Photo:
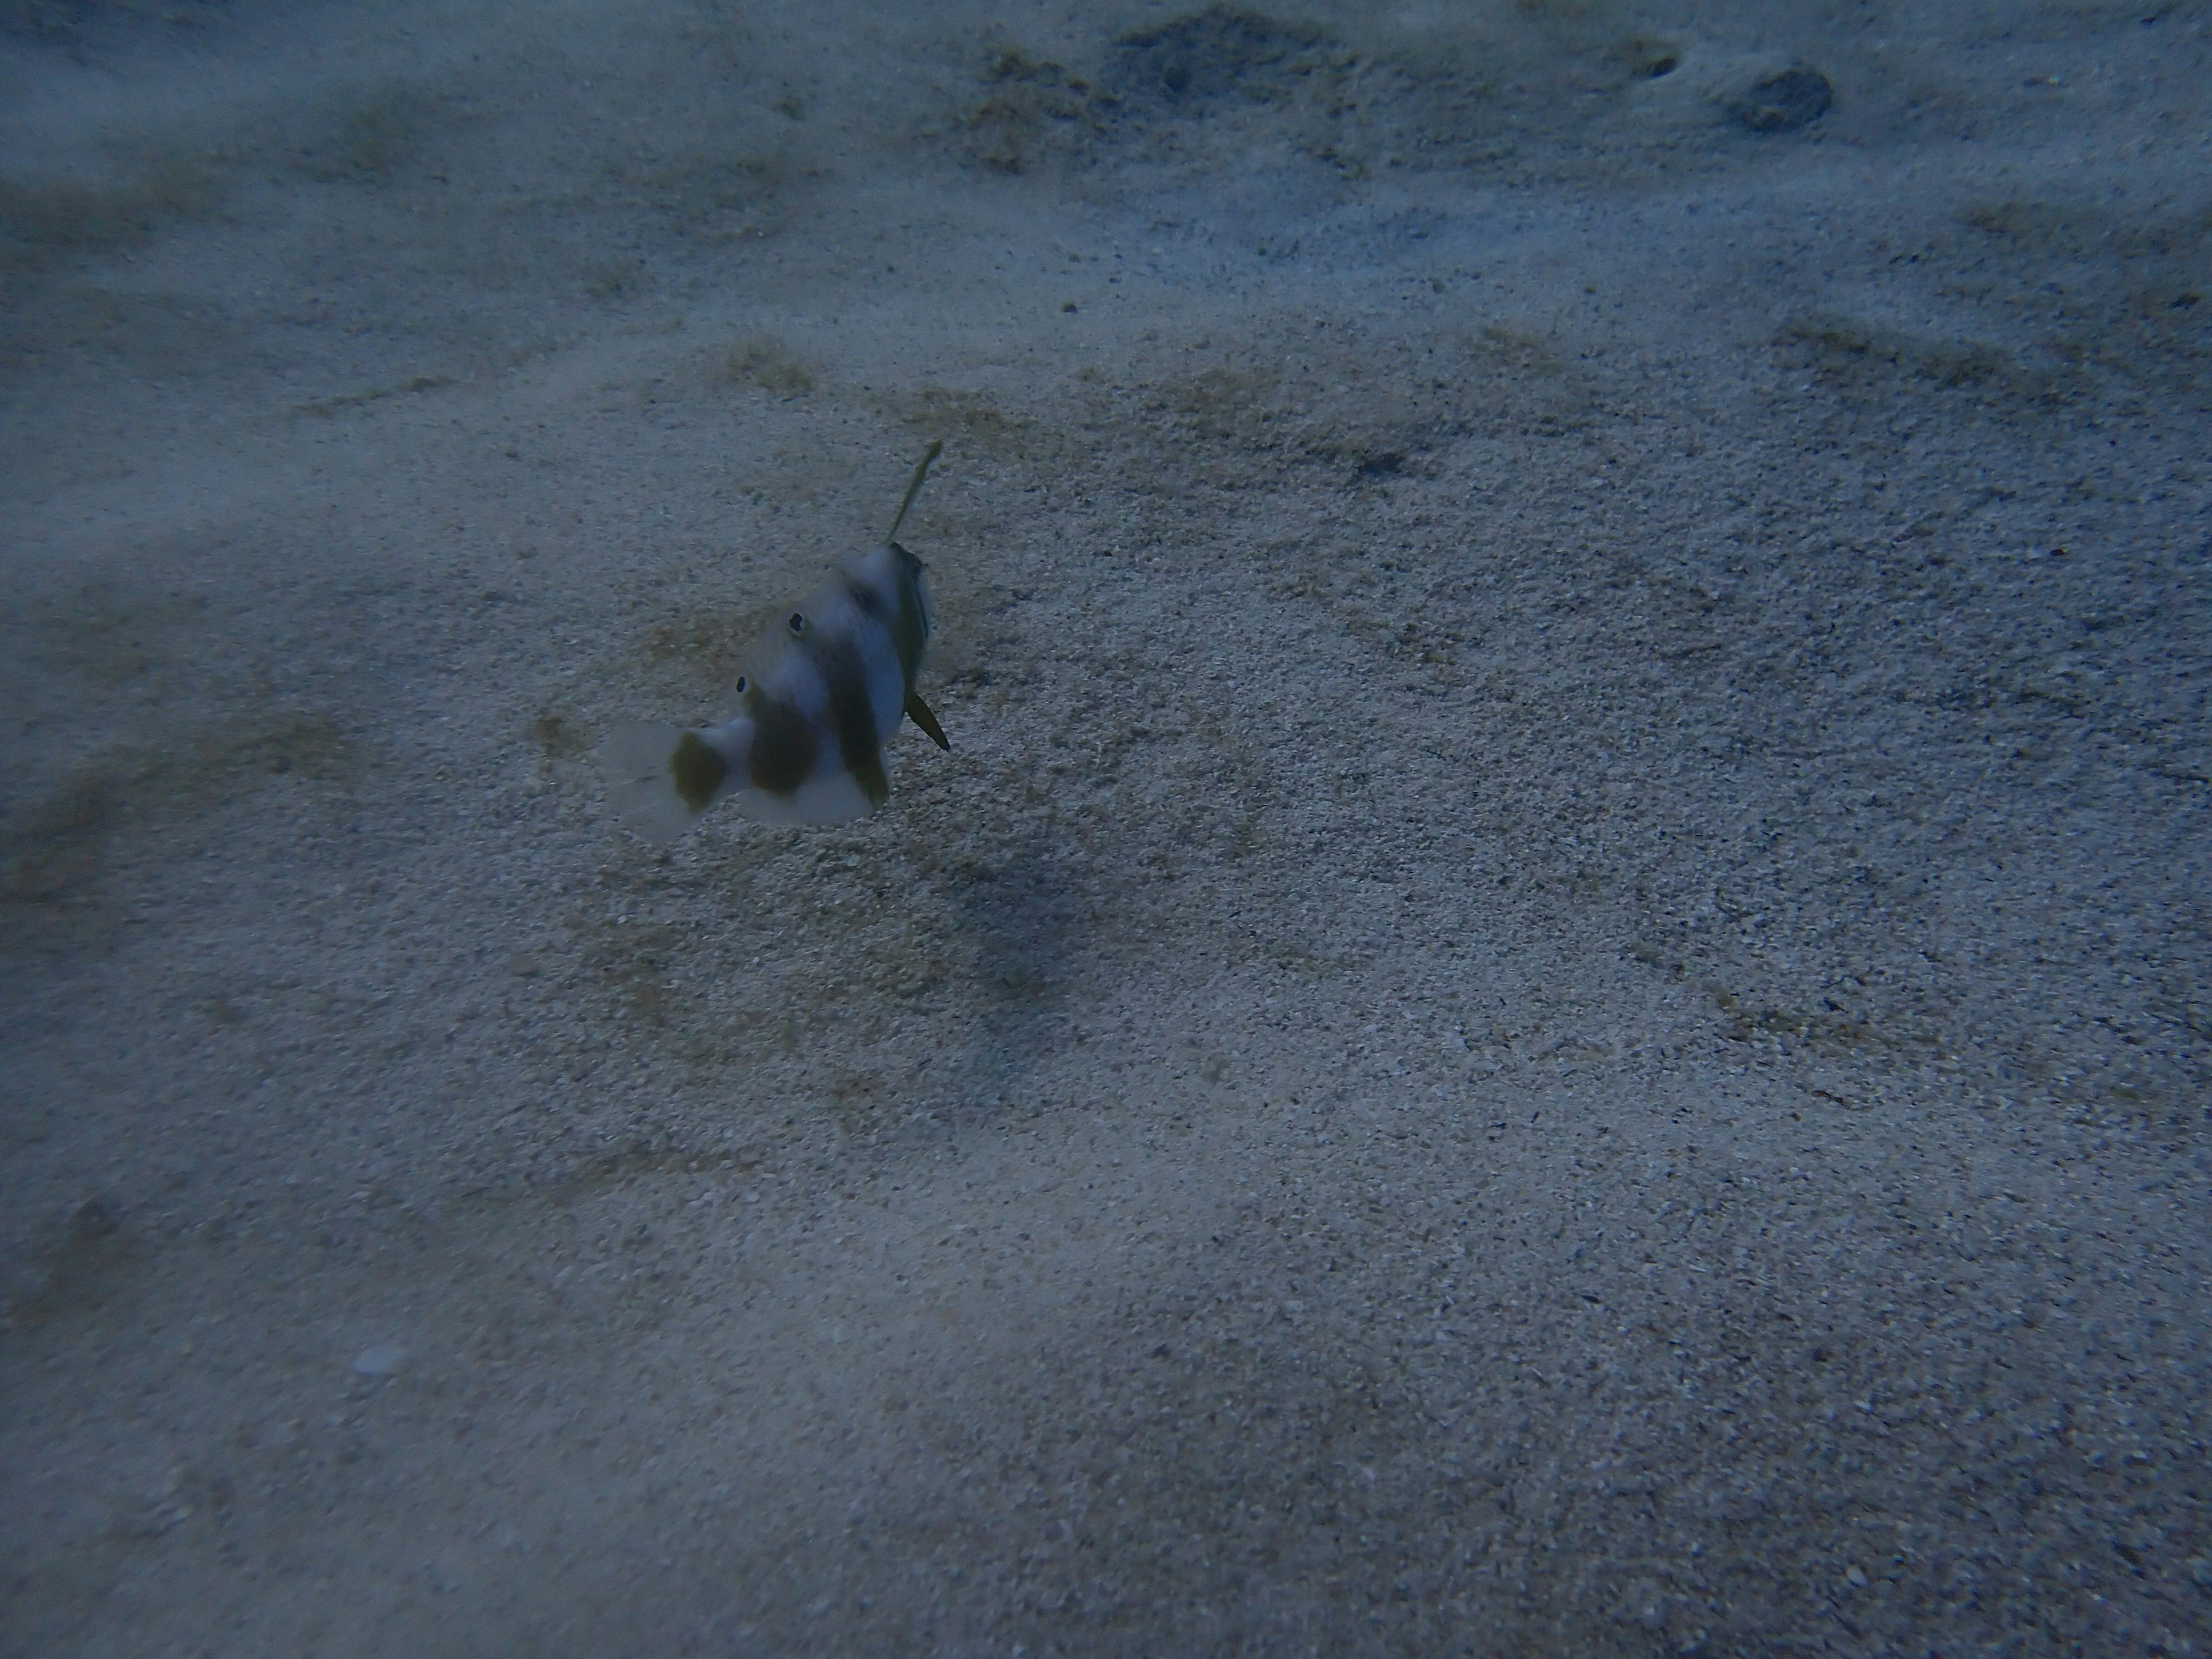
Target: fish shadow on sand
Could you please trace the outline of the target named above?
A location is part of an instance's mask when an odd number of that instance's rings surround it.
[[[974,1037],[957,1064],[955,1087],[969,1105],[990,1113],[1037,1106],[1033,1075],[1070,1040],[1065,1012],[1071,982],[1080,973],[1095,916],[1079,871],[1070,866],[1062,848],[1040,836],[999,850],[997,856],[962,864],[951,872],[946,889],[975,954],[968,982]]]

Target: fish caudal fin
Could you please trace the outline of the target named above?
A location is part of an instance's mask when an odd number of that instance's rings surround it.
[[[696,734],[672,726],[627,720],[611,728],[599,749],[610,797],[626,827],[642,839],[659,844],[672,843],[684,834],[713,799],[714,787],[700,787],[704,780],[690,775],[698,769],[684,764],[694,748],[704,748]]]

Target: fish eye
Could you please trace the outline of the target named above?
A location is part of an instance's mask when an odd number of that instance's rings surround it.
[[[735,690],[737,693],[742,695],[748,690],[750,684],[749,677],[740,674],[735,684]]]
[[[805,623],[803,613],[793,612],[788,620],[788,628],[794,635],[803,634]]]

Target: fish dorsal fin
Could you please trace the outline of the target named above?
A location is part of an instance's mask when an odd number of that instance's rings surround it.
[[[894,539],[907,514],[922,486],[929,466],[942,451],[942,440],[933,440],[915,469],[891,526],[884,538],[886,544]]]

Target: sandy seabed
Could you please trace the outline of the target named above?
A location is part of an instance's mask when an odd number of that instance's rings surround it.
[[[2207,1339],[2212,1000],[2212,11],[2202,3],[878,6],[9,4],[0,7],[1,1030],[4,1030],[0,1648],[17,1655],[2212,1655]],[[925,680],[953,750],[901,737],[885,811],[831,830],[768,829],[718,812],[671,852],[618,831],[590,751],[609,720],[710,717],[751,630],[882,528],[925,442],[946,448],[901,539],[930,562],[940,629]]]

